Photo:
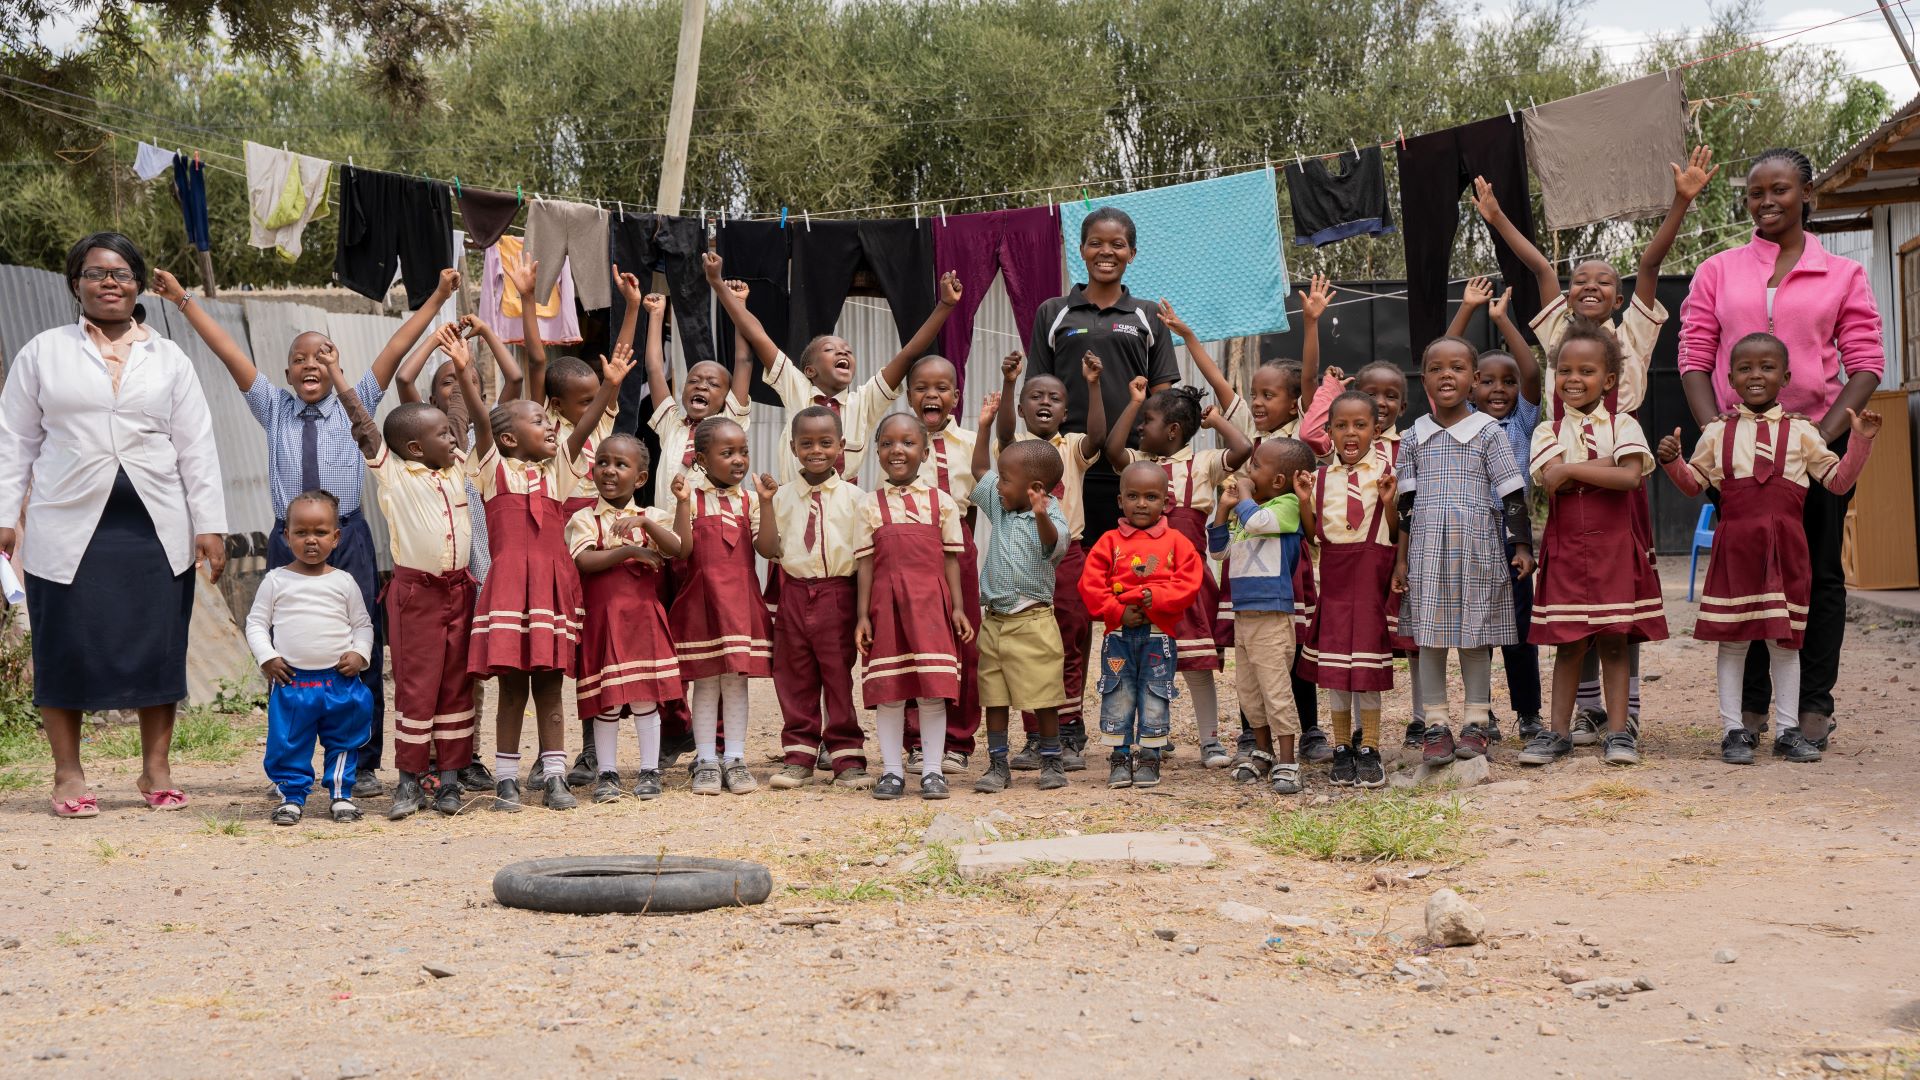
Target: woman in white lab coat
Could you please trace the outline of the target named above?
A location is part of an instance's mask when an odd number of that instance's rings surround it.
[[[55,760],[52,811],[59,817],[92,817],[99,812],[78,755],[83,712],[137,709],[141,726],[144,766],[137,785],[146,804],[161,811],[183,808],[188,798],[173,785],[168,757],[177,704],[186,696],[186,653],[196,562],[204,561],[214,581],[224,568],[225,503],[208,407],[190,361],[179,348],[136,319],[136,300],[147,284],[146,260],[128,237],[101,232],[82,239],[68,254],[65,276],[81,310],[77,322],[45,331],[26,344],[9,366],[0,399],[0,550],[13,557],[24,581],[32,633],[34,694]],[[25,506],[25,550],[15,527]]]

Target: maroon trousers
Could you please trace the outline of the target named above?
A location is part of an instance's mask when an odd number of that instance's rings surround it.
[[[1063,686],[1066,703],[1058,709],[1059,722],[1063,724],[1081,721],[1085,679],[1090,643],[1091,618],[1079,593],[1078,583],[1085,564],[1085,552],[1080,540],[1073,540],[1057,568],[1054,615],[1063,646]],[[1027,734],[1036,735],[1039,729],[1037,717],[1032,712],[1022,712],[1022,723]]]
[[[400,771],[418,774],[430,772],[430,765],[444,771],[458,771],[472,763],[476,720],[472,680],[468,672],[469,628],[473,618],[476,584],[466,569],[435,575],[396,564],[384,597],[394,688],[394,764]]]
[[[852,673],[859,659],[854,639],[856,587],[854,577],[803,578],[782,575],[779,614],[774,623],[773,682],[783,719],[782,748],[786,765],[814,767],[824,741],[835,775],[854,768],[865,768],[864,738],[854,703]]]

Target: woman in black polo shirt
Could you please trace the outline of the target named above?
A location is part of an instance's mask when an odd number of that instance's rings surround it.
[[[1171,335],[1159,319],[1156,303],[1132,297],[1122,282],[1126,269],[1137,253],[1135,225],[1127,213],[1107,206],[1091,213],[1082,221],[1080,251],[1088,273],[1088,282],[1042,304],[1037,312],[1029,350],[1028,373],[1059,377],[1067,389],[1067,415],[1061,430],[1084,433],[1087,413],[1086,382],[1079,376],[1083,354],[1092,351],[1103,362],[1101,389],[1108,418],[1117,418],[1130,401],[1128,385],[1134,377],[1147,377],[1150,394],[1174,385],[1180,379]],[[1102,457],[1087,468],[1082,492],[1085,527],[1083,543],[1090,545],[1118,522],[1118,478]]]

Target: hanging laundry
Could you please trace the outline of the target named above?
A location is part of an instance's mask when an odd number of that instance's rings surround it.
[[[210,251],[210,235],[203,164],[182,154],[175,154],[172,161],[175,193],[182,211],[185,228],[189,242],[199,251]]]
[[[526,230],[526,244],[531,257],[540,264],[535,291],[546,295],[558,280],[563,262],[569,262],[577,298],[584,310],[593,311],[609,308],[612,297],[609,274],[609,214],[596,206],[536,198],[530,202]]]
[[[714,247],[723,260],[726,278],[743,280],[750,286],[746,305],[774,342],[787,342],[790,325],[790,299],[788,285],[790,232],[774,221],[736,219],[717,225]],[[782,403],[779,395],[764,381],[765,368],[757,363],[750,391],[751,400],[777,407]],[[735,328],[723,309],[718,311],[715,326],[715,340],[723,353],[729,352]]]
[[[623,272],[639,276],[643,290],[651,290],[654,273],[663,274],[672,320],[687,365],[714,360],[731,369],[733,361],[730,332],[727,349],[716,352],[713,330],[712,297],[701,260],[707,244],[698,218],[619,211],[609,221],[610,261]],[[648,388],[645,380],[629,380],[622,384],[621,417],[637,412]],[[608,331],[615,334],[625,317],[625,302],[617,288],[611,290]],[[637,325],[636,350],[647,339],[647,313],[642,311]]]
[[[1661,73],[1545,104],[1525,112],[1527,158],[1540,184],[1548,229],[1567,229],[1603,221],[1637,219],[1665,212],[1671,204],[1674,190],[1671,163],[1685,164],[1687,115],[1683,81]]]
[[[503,258],[522,255],[522,241],[519,237],[503,236],[493,245],[486,248],[480,285],[479,315],[507,345],[524,343],[521,297],[503,273]],[[562,273],[558,278],[548,303],[537,306],[541,343],[548,345],[573,345],[582,341],[570,273]]]
[[[135,174],[141,181],[150,181],[159,177],[172,166],[173,153],[148,143],[140,142],[137,146],[136,156],[132,167]]]
[[[470,242],[475,248],[490,248],[500,239],[517,215],[521,202],[517,194],[475,188],[462,185],[457,190],[458,208]]]
[[[339,192],[340,212],[334,277],[345,287],[383,303],[398,271],[405,285],[409,309],[419,309],[435,291],[441,271],[453,266],[451,190],[442,182],[340,165]]]
[[[1281,249],[1275,179],[1270,170],[1256,170],[1220,178],[1102,198],[1060,203],[1060,219],[1070,281],[1085,282],[1087,269],[1079,254],[1080,224],[1094,209],[1111,206],[1128,212],[1136,225],[1138,254],[1128,270],[1126,284],[1131,294],[1148,299],[1167,298],[1204,342],[1287,330],[1288,275]]]
[[[941,271],[956,271],[962,286],[962,299],[942,328],[940,354],[952,361],[964,386],[976,314],[997,272],[1002,276],[1018,332],[1024,338],[1041,303],[1062,293],[1064,270],[1061,228],[1052,207],[923,218],[934,234],[936,263]]]
[[[932,231],[905,219],[825,220],[808,225],[795,218],[787,222],[791,245],[792,315],[786,352],[796,358],[812,336],[833,333],[857,271],[870,271],[885,296],[901,343],[907,342],[931,314],[938,299]]]
[[[1388,201],[1383,153],[1376,144],[1360,149],[1357,156],[1343,155],[1331,162],[1323,158],[1306,159],[1284,167],[1297,245],[1321,246],[1356,236],[1380,236],[1394,232]]]
[[[249,203],[250,246],[273,249],[290,262],[302,254],[302,233],[309,222],[327,216],[327,193],[333,164],[329,161],[272,148],[249,141],[244,143],[244,160]]]
[[[1460,196],[1478,175],[1488,179],[1509,219],[1530,240],[1534,234],[1527,183],[1525,133],[1517,118],[1501,116],[1406,139],[1397,151],[1401,209],[1401,228],[1406,242],[1408,330],[1416,355],[1427,343],[1444,334],[1448,321],[1448,282],[1454,242],[1463,211]],[[1541,302],[1534,274],[1496,234],[1492,241],[1502,276],[1514,292],[1508,315],[1523,327],[1538,312]]]

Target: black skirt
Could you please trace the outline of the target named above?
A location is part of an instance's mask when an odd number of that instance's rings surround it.
[[[35,706],[93,711],[131,709],[180,702],[187,694],[186,659],[194,593],[194,567],[175,575],[146,508],[126,472],[121,469],[72,583],[63,585],[27,573],[24,581],[31,624]],[[34,542],[53,542],[53,538],[39,536]]]

